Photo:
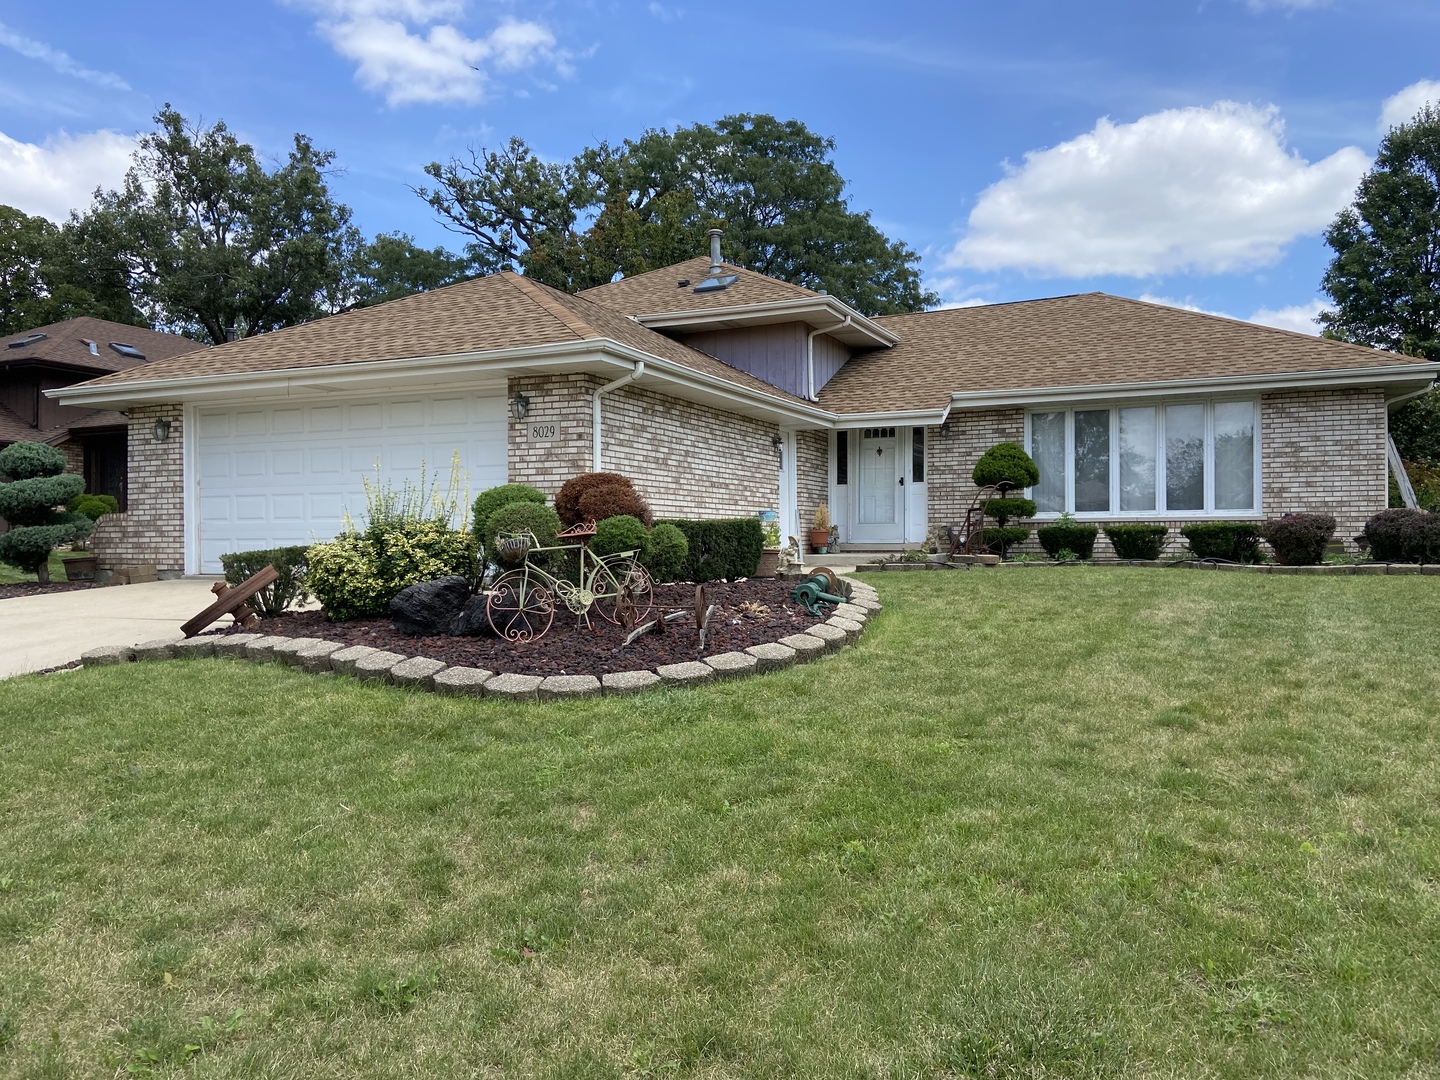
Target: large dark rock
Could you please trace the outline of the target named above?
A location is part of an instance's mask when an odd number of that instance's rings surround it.
[[[449,628],[449,633],[454,636],[479,636],[488,635],[493,632],[486,608],[487,595],[483,593],[469,598],[462,609],[453,619]]]
[[[465,606],[471,595],[469,582],[465,577],[456,575],[419,583],[404,589],[391,600],[390,607],[393,628],[399,632],[422,636],[433,636],[445,634],[454,618]]]

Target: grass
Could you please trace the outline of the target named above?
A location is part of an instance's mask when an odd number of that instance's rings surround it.
[[[64,562],[66,558],[90,554],[86,552],[61,552],[57,550],[50,553],[48,564],[51,582],[62,582],[66,580]],[[0,585],[38,582],[37,574],[23,572],[14,567],[0,562]]]
[[[877,577],[887,607],[855,650],[787,673],[698,690],[536,707],[459,701],[220,661],[170,662],[10,680],[0,690],[0,1076],[402,1076],[672,1077],[1440,1076],[1440,741],[1434,673],[1440,578],[1317,578],[1077,568]]]

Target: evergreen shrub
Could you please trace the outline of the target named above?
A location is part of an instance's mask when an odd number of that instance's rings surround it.
[[[226,580],[231,586],[238,586],[268,565],[273,566],[279,575],[276,582],[260,591],[251,602],[262,615],[273,616],[307,601],[310,595],[306,587],[309,548],[305,546],[288,546],[279,548],[224,554],[219,557]]]
[[[1223,521],[1209,521],[1188,523],[1180,531],[1186,539],[1195,558],[1200,559],[1217,559],[1240,563],[1253,563],[1259,561],[1260,526],[1254,523]]]
[[[1105,526],[1105,533],[1113,548],[1117,558],[1127,560],[1155,560],[1159,558],[1169,532],[1168,526],[1157,524],[1115,524]]]
[[[1369,542],[1371,556],[1378,562],[1440,562],[1440,514],[1418,509],[1389,509],[1372,516],[1367,522],[1362,534]]]
[[[1322,562],[1328,545],[1336,530],[1336,521],[1332,515],[1308,513],[1294,513],[1263,523],[1260,534],[1274,550],[1276,561],[1282,565],[1315,565]]]
[[[1062,520],[1039,527],[1036,531],[1036,536],[1045,552],[1053,559],[1059,558],[1061,551],[1068,550],[1075,558],[1086,560],[1091,558],[1099,530],[1097,526],[1072,520]]]
[[[764,542],[763,528],[757,517],[696,521],[678,520],[670,521],[684,536],[689,548],[678,572],[679,580],[702,582],[714,580],[730,580],[753,576],[758,568]]]

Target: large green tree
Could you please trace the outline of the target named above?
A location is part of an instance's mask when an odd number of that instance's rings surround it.
[[[938,301],[921,286],[917,254],[902,243],[889,240],[864,213],[851,210],[845,197],[845,183],[833,161],[834,141],[811,132],[803,123],[762,114],[728,116],[715,123],[648,132],[617,147],[601,142],[566,162],[543,161],[518,137],[496,151],[483,150],[425,168],[434,184],[417,190],[446,226],[467,237],[478,266],[489,271],[510,267],[572,292],[705,253],[705,234],[710,227],[724,227],[727,257],[744,266],[809,288],[825,289],[868,315],[917,310]]]
[[[84,314],[121,322],[144,323],[126,288],[124,274],[113,254],[113,239],[98,238],[90,228],[56,226],[42,217],[28,215],[13,207],[0,205],[0,334],[10,334]]]
[[[1342,211],[1326,233],[1326,241],[1335,253],[1322,282],[1335,306],[1320,315],[1327,336],[1430,360],[1440,360],[1440,109],[1427,105],[1410,121],[1392,128],[1381,142],[1375,163],[1360,183],[1354,204]],[[1434,392],[1405,405],[1392,417],[1391,431],[1405,460],[1440,463],[1440,407]]]

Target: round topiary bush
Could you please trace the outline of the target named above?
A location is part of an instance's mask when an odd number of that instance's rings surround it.
[[[17,442],[0,451],[0,473],[11,478],[11,482],[0,484],[0,516],[9,524],[9,530],[0,536],[0,560],[26,573],[35,573],[41,583],[49,583],[49,555],[57,546],[85,539],[93,530],[93,520],[73,510],[58,510],[83,493],[85,483],[83,477],[63,473],[66,462],[63,452],[44,443]]]
[[[557,534],[560,530],[560,519],[554,510],[547,506],[531,502],[519,502],[509,504],[492,513],[486,525],[487,532],[484,541],[487,552],[498,552],[497,536],[504,533],[532,532],[539,547],[549,547],[557,544]],[[501,563],[517,560],[498,559]]]
[[[555,508],[564,528],[585,521],[598,521],[606,517],[624,513],[637,517],[648,525],[651,519],[649,509],[639,495],[630,479],[617,472],[594,472],[577,475],[563,484],[555,498]],[[589,508],[593,513],[588,517],[580,503],[587,494],[602,489],[613,489],[611,494],[603,498],[597,497]],[[617,508],[598,517],[594,516],[595,511],[611,510],[612,506]],[[635,512],[643,507],[643,513]]]
[[[1016,519],[1033,517],[1037,509],[1037,505],[1034,500],[1016,497],[1017,498],[996,498],[989,500],[985,507],[985,513],[997,521],[1003,528],[1011,519]]]
[[[981,456],[972,473],[973,482],[980,487],[999,486],[1010,488],[1025,488],[1032,487],[1039,482],[1039,472],[1034,462],[1019,443],[1006,442],[993,445]]]
[[[1068,551],[1076,558],[1086,560],[1091,558],[1098,533],[1098,526],[1079,522],[1061,520],[1036,529],[1037,538],[1045,552],[1053,559],[1059,558],[1060,552]]]
[[[591,488],[583,493],[577,502],[582,521],[594,521],[598,524],[610,518],[620,516],[632,516],[648,528],[654,518],[649,506],[631,485],[612,483]]]
[[[1210,522],[1194,522],[1184,526],[1180,532],[1188,542],[1194,557],[1198,559],[1214,559],[1239,563],[1254,563],[1260,559],[1259,546],[1260,536],[1258,523],[1214,521]]]
[[[1369,541],[1371,556],[1378,562],[1440,562],[1440,514],[1418,509],[1389,509],[1374,515],[1367,521],[1362,535]]]
[[[118,500],[113,496],[105,495],[83,494],[71,500],[68,505],[69,509],[83,515],[92,521],[96,521],[100,516],[116,513],[120,510]]]
[[[642,563],[655,582],[665,583],[676,581],[689,553],[689,542],[680,528],[668,522],[661,522],[654,525],[650,532],[648,547],[641,557]]]
[[[983,529],[983,540],[990,552],[1006,558],[1011,547],[1023,542],[1029,537],[1031,530],[1027,527],[1008,526],[1006,527],[987,527]]]
[[[642,557],[648,543],[648,534],[644,525],[638,518],[628,515],[617,515],[601,520],[597,525],[597,531],[590,543],[590,551],[601,557],[631,551]]]
[[[489,489],[479,494],[473,503],[472,524],[475,534],[483,539],[487,534],[488,519],[494,512],[511,503],[526,502],[544,505],[547,501],[547,495],[532,486],[516,483],[507,483]]]
[[[1307,513],[1292,513],[1275,520],[1264,522],[1259,533],[1271,546],[1275,553],[1276,561],[1282,565],[1315,565],[1322,562],[1328,545],[1336,530],[1336,520],[1332,515]]]
[[[1106,526],[1104,531],[1111,544],[1117,558],[1124,560],[1155,560],[1159,558],[1169,532],[1168,526],[1157,524],[1118,524]]]

